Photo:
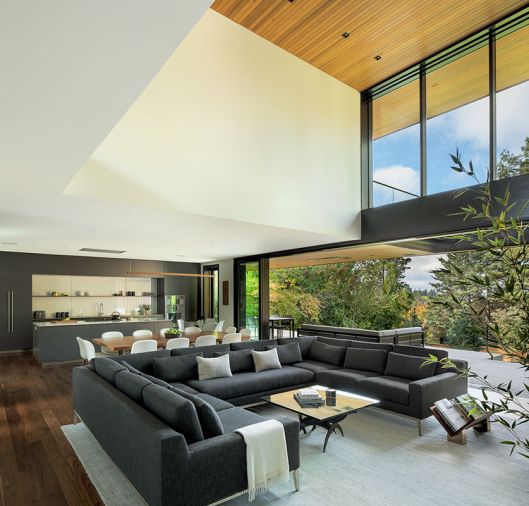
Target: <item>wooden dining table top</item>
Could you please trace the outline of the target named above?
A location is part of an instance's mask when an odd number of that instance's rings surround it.
[[[97,345],[102,346],[112,351],[126,351],[131,349],[134,342],[148,339],[157,341],[158,348],[165,348],[167,341],[174,336],[170,336],[166,338],[156,334],[152,336],[133,337],[135,336],[125,336],[118,338],[105,339],[99,338],[93,338],[92,342]],[[217,331],[201,331],[201,333],[189,334],[191,333],[184,333],[176,337],[184,337],[191,338],[192,342],[200,335],[215,335],[217,341],[221,341],[223,337],[226,333]]]

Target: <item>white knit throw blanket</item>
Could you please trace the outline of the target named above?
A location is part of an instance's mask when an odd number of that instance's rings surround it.
[[[271,485],[288,481],[289,475],[289,466],[286,442],[283,425],[279,421],[271,419],[234,430],[242,435],[246,443],[248,494],[248,501],[253,501],[257,493],[264,492]]]

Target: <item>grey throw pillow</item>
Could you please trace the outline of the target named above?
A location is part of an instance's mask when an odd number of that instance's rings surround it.
[[[426,359],[427,358],[422,357],[406,355],[390,352],[388,356],[387,364],[383,375],[392,376],[413,380],[418,380],[433,376],[435,373],[436,363],[423,365]]]
[[[258,351],[252,350],[252,355],[255,367],[255,372],[260,372],[271,369],[278,369],[282,367],[279,359],[277,351],[277,347],[273,347],[267,351]]]
[[[198,376],[197,356],[202,356],[201,351],[194,354],[179,356],[172,356],[153,359],[153,370],[155,376],[167,382],[183,382],[189,379],[196,379]]]
[[[243,372],[254,371],[254,365],[252,357],[252,349],[245,349],[247,350],[242,350],[226,352],[218,352],[214,353],[214,356],[217,357],[224,355],[227,353],[229,357],[230,367],[232,374]]]
[[[229,355],[223,355],[223,356],[211,358],[197,357],[196,358],[198,366],[198,376],[200,381],[217,378],[231,377],[232,373],[230,367]]]
[[[346,348],[342,346],[335,346],[322,343],[318,341],[314,341],[311,346],[309,354],[309,359],[326,363],[338,366],[342,366],[343,364]]]
[[[268,346],[266,348],[267,350],[276,349],[279,360],[282,365],[287,365],[300,362],[303,360],[300,349],[299,345],[296,341],[295,343],[280,345],[276,348]]]
[[[98,358],[94,359],[94,365],[97,375],[103,378],[107,381],[114,385],[115,385],[115,378],[117,374],[122,371],[126,370],[125,366],[109,358],[103,357],[105,358]]]
[[[374,372],[383,374],[386,366],[387,358],[387,350],[377,349],[347,348],[344,364],[344,368]]]

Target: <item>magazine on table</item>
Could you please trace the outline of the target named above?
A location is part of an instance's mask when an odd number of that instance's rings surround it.
[[[465,394],[455,398],[455,401],[464,414],[471,420],[475,420],[485,414],[485,412],[478,401],[473,397],[469,394]]]
[[[443,419],[453,432],[456,432],[473,420],[466,415],[455,400],[443,399],[434,403],[437,410]]]

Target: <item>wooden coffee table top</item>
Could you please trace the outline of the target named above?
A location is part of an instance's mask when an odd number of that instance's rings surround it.
[[[375,399],[339,390],[336,390],[336,406],[329,406],[325,405],[317,408],[304,408],[300,406],[293,396],[295,392],[297,392],[301,389],[295,389],[262,398],[271,403],[282,407],[302,415],[321,420],[325,420],[333,418],[340,415],[344,415],[378,403],[381,401]],[[319,385],[310,388],[315,388],[325,400],[325,391],[329,388]]]

